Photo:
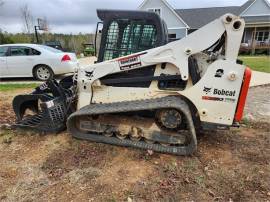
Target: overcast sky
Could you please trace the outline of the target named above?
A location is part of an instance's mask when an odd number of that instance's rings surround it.
[[[23,6],[27,4],[34,18],[42,17],[46,17],[50,25],[51,32],[58,33],[71,33],[75,34],[80,32],[85,33],[89,33],[94,32],[96,23],[98,20],[96,16],[96,8],[119,9],[136,9],[141,4],[143,0],[4,0],[4,5],[0,7],[0,27],[2,30],[14,33],[18,32],[22,32],[23,28],[20,10]],[[248,0],[167,0],[175,8],[193,8],[228,6],[240,6]]]

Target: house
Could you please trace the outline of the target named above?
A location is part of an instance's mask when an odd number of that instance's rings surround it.
[[[245,20],[246,24],[244,33],[242,41],[242,48],[255,52],[255,50],[260,50],[260,49],[269,51],[270,45],[270,4],[269,0],[249,0],[241,6],[215,7],[205,8],[179,9],[172,7],[169,0],[144,0],[138,9],[150,11],[158,13],[164,20],[167,24],[168,28],[169,38],[174,39],[179,39],[207,24],[208,23],[226,13],[231,13],[240,16]]]
[[[168,29],[169,38],[176,38],[174,39],[182,38],[186,36],[188,31],[190,28],[187,24],[172,6],[165,0],[144,0],[144,1],[139,7],[140,10],[152,11],[157,13],[163,18],[167,25]]]

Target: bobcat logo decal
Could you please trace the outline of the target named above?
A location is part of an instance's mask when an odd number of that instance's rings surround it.
[[[206,94],[210,93],[212,88],[204,87],[204,90],[203,90]]]

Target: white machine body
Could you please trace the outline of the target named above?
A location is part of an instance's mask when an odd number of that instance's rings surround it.
[[[231,14],[226,14],[180,40],[169,43],[163,46],[134,54],[95,64],[83,67],[78,70],[77,77],[78,99],[77,108],[78,110],[87,105],[98,103],[111,103],[115,102],[139,100],[163,97],[170,95],[177,95],[182,96],[195,106],[201,122],[224,125],[232,125],[234,121],[244,77],[246,67],[236,63],[245,24],[243,20],[238,17]],[[184,90],[160,90],[157,85],[157,81],[152,81],[149,88],[127,87],[116,87],[104,85],[100,82],[100,78],[112,74],[146,67],[152,65],[156,65],[155,76],[163,75],[181,75],[181,79],[188,82]],[[188,65],[188,58],[192,56],[197,59],[201,79],[194,86],[191,80]],[[225,32],[226,37],[224,53],[217,53],[211,56],[205,53],[204,51],[218,41]],[[165,69],[161,68],[163,63],[167,64]]]

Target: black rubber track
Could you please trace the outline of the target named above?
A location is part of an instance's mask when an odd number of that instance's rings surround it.
[[[80,139],[88,140],[96,142],[129,147],[133,147],[143,149],[147,149],[163,153],[168,153],[178,155],[189,155],[196,151],[197,147],[197,141],[196,134],[191,114],[188,106],[186,102],[179,97],[175,96],[170,96],[166,97],[153,99],[133,101],[129,101],[113,103],[105,104],[93,104],[86,106],[70,115],[67,122],[67,126],[68,130],[72,135],[74,137]],[[113,113],[128,112],[136,111],[149,110],[161,109],[164,108],[174,108],[182,112],[186,117],[189,133],[190,131],[190,141],[188,145],[178,146],[165,146],[158,144],[153,144],[142,141],[135,142],[129,139],[121,139],[114,137],[108,137],[98,134],[93,133],[93,134],[84,133],[79,130],[76,125],[76,118],[81,116]]]

